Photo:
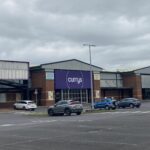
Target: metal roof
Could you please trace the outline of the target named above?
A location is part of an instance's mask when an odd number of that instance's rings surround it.
[[[75,59],[69,59],[71,60],[67,60],[54,62],[42,64],[38,66],[31,67],[31,70],[37,70],[46,69],[44,70],[52,69],[50,70],[58,69],[62,69],[66,70],[64,69],[69,70],[67,69],[72,70],[81,70],[79,69],[84,70],[91,70],[89,69],[90,65],[91,64]],[[93,65],[90,66],[92,66],[92,70],[96,71],[100,71],[104,69],[103,68]]]

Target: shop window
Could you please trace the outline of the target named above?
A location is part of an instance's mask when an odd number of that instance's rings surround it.
[[[0,96],[0,103],[6,102],[6,94],[5,93],[1,93]]]

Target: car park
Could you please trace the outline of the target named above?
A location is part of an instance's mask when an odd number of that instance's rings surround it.
[[[111,109],[116,109],[116,105],[115,105],[114,101],[113,101],[109,98],[105,98],[107,99],[103,99],[98,102],[96,102],[94,103],[94,107],[95,109],[99,109],[103,108],[108,110]]]
[[[127,108],[125,107],[135,108],[133,107],[139,108],[141,105],[141,101],[139,99],[133,98],[125,98],[121,100],[120,100],[117,105],[119,109],[120,108]]]
[[[49,116],[58,115],[64,115],[64,114],[69,116],[70,115],[73,113],[77,113],[75,114],[79,115],[81,114],[83,110],[83,106],[82,105],[79,101],[69,100],[62,100],[58,102],[54,105],[49,107],[48,110],[48,114]]]
[[[16,109],[17,111],[17,109],[28,110],[34,110],[38,107],[37,106],[33,101],[29,100],[21,100],[17,101],[13,106],[15,110]]]

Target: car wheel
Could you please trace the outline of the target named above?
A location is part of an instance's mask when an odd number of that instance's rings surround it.
[[[75,114],[80,115],[81,115],[81,112],[78,112]]]
[[[58,115],[62,116],[65,115],[63,114],[65,113],[62,113]]]
[[[14,110],[17,110],[16,106],[14,106]]]
[[[120,106],[118,104],[116,108],[120,109]]]
[[[70,116],[71,114],[71,110],[69,109],[65,109],[64,114],[67,114],[65,115]]]
[[[24,110],[26,110],[26,107],[24,106],[21,108]]]
[[[51,109],[48,110],[48,115],[51,116],[55,115],[54,114],[53,110]]]
[[[129,105],[130,108],[134,108],[134,105],[132,104]]]
[[[112,107],[112,110],[115,110],[116,108],[117,107]]]
[[[109,106],[106,106],[105,109],[108,110],[110,109]]]
[[[136,106],[136,108],[140,108],[140,104],[139,106]]]

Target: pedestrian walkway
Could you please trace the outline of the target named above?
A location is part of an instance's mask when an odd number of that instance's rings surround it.
[[[10,112],[14,111],[14,109],[10,108],[0,108],[0,113],[6,112]]]

